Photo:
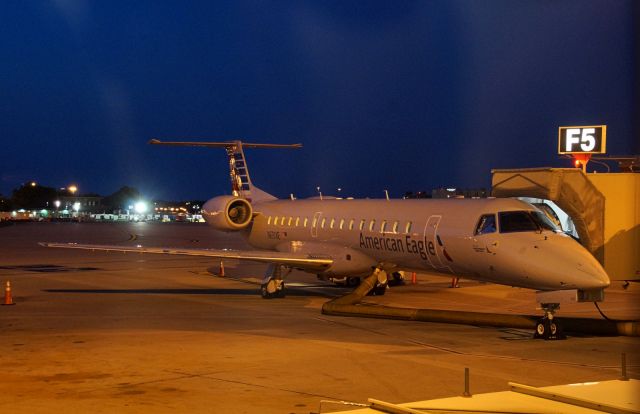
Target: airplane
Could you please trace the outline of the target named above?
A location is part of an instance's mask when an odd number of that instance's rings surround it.
[[[486,198],[482,199],[344,199],[320,196],[309,199],[278,199],[252,184],[244,152],[245,148],[300,148],[302,144],[267,144],[245,143],[239,140],[223,142],[179,142],[153,139],[148,143],[156,145],[224,148],[228,156],[232,194],[212,197],[202,207],[203,217],[210,226],[219,231],[243,233],[255,251],[112,246],[79,244],[41,243],[44,247],[199,256],[260,262],[269,264],[261,285],[260,293],[265,299],[285,297],[285,276],[294,268],[323,278],[363,278],[377,273],[378,281],[372,292],[379,295],[384,294],[388,281],[387,275],[399,272],[433,272],[480,281],[536,290],[545,316],[536,325],[537,336],[552,339],[560,334],[560,325],[552,319],[561,302],[568,300],[601,301],[610,282],[608,275],[598,261],[578,242],[564,233],[538,208],[517,199]]]

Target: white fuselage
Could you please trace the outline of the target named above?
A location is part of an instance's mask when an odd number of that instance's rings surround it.
[[[426,199],[400,200],[309,199],[265,201],[253,204],[254,218],[247,234],[250,244],[259,249],[305,253],[312,257],[330,257],[335,263],[325,274],[340,276],[362,276],[370,273],[372,267],[378,266],[388,270],[426,271],[457,275],[473,279],[540,290],[585,289],[599,289],[609,285],[609,278],[597,260],[577,242],[563,233],[543,228],[527,230],[513,229],[518,223],[506,225],[510,211],[531,214],[539,210],[529,204],[513,199]],[[495,216],[495,231],[479,232],[480,220],[491,215]]]

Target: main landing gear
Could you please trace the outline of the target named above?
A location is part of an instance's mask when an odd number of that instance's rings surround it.
[[[366,294],[369,296],[381,296],[385,294],[389,284],[389,280],[386,272],[380,268],[376,268],[373,273],[377,275],[377,280],[375,286]]]
[[[283,277],[292,271],[290,268],[283,270],[284,266],[276,264],[270,264],[267,269],[261,285],[261,296],[266,299],[279,298],[285,298],[285,290],[284,292],[285,285]]]
[[[405,281],[405,276],[403,271],[396,271],[391,274],[388,281],[388,285],[391,286],[395,286],[404,285]]]
[[[536,323],[534,338],[549,340],[557,340],[566,339],[559,320],[554,318],[554,314],[559,308],[561,304],[555,303],[541,303],[541,307],[544,312],[544,317],[539,319]]]

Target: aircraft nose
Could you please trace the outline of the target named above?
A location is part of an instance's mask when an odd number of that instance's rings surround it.
[[[602,266],[592,255],[585,251],[585,255],[589,255],[578,262],[578,270],[586,275],[582,284],[589,285],[584,287],[592,289],[599,288],[607,288],[610,284],[610,279],[604,268]]]
[[[605,288],[610,285],[610,280],[605,270],[592,254],[577,242],[564,235],[554,235],[542,242],[537,242],[534,250],[529,250],[524,271],[528,276],[530,280],[534,281],[540,286],[545,285],[545,289],[576,289],[589,290]]]
[[[598,260],[587,250],[573,240],[564,238],[559,241],[559,247],[563,247],[567,255],[567,262],[574,270],[571,283],[580,289],[596,289],[605,288],[610,285],[610,278]]]

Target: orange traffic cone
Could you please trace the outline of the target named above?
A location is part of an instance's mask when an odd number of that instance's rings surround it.
[[[4,303],[1,304],[3,305],[15,305],[12,300],[11,289],[10,281],[7,281],[6,284],[5,290]]]
[[[224,277],[225,275],[224,265],[222,260],[220,261],[219,272],[219,276]]]

